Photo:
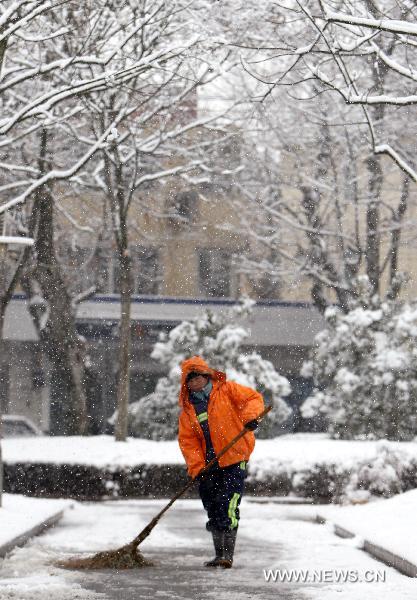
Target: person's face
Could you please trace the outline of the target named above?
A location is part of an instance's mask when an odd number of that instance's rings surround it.
[[[208,378],[203,375],[199,375],[194,377],[187,382],[188,389],[192,392],[199,392],[205,387],[208,382]]]

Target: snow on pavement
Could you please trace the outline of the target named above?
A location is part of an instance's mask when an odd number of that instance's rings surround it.
[[[407,600],[415,597],[416,583],[368,556],[349,541],[336,537],[330,528],[312,522],[319,507],[275,504],[272,499],[260,504],[251,499],[244,499],[234,568],[229,571],[213,571],[202,567],[203,561],[212,555],[211,539],[204,527],[205,515],[198,500],[180,500],[165,516],[141,547],[145,556],[156,561],[156,567],[141,570],[121,572],[70,572],[56,568],[53,561],[76,554],[116,547],[131,539],[165,503],[159,500],[140,500],[77,504],[73,510],[68,510],[60,524],[11,554],[3,563],[0,584],[0,600],[81,600],[110,599],[137,600],[152,598],[164,598],[190,600],[244,600],[248,598],[293,600],[362,600],[366,596],[370,600],[380,600],[382,593],[392,600]],[[349,583],[275,582],[265,580],[264,569],[307,569],[319,571],[348,569],[356,570],[361,578],[366,570],[377,572],[385,571],[386,581]]]
[[[267,565],[267,569],[295,569],[310,573],[318,572],[325,577],[325,571],[330,571],[330,579],[336,579],[338,572],[349,570],[361,579],[365,579],[368,571],[371,576],[385,573],[386,582],[376,581],[372,583],[361,581],[341,583],[334,582],[326,583],[306,583],[300,586],[300,591],[308,598],[316,600],[361,600],[365,597],[369,600],[379,600],[383,594],[391,600],[407,600],[416,597],[416,581],[403,575],[374,559],[360,549],[360,540],[343,539],[336,536],[331,525],[320,525],[315,522],[315,517],[321,506],[296,506],[274,505],[272,501],[262,506],[262,512],[257,508],[255,503],[249,503],[249,522],[241,527],[241,533],[255,539],[263,538],[265,546],[279,542],[284,545],[284,552]],[[281,584],[270,582],[273,587]]]

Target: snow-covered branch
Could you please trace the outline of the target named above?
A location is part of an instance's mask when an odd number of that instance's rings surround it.
[[[408,142],[414,135],[403,136],[398,128],[393,128],[390,123],[415,121],[408,111],[417,106],[417,96],[415,86],[417,79],[417,26],[413,21],[413,8],[378,0],[370,2],[345,4],[345,12],[335,10],[335,3],[330,0],[314,0],[308,4],[295,0],[289,8],[282,7],[282,14],[288,17],[288,25],[284,25],[285,33],[277,41],[274,52],[272,35],[256,53],[254,45],[248,61],[258,81],[267,85],[267,91],[263,96],[264,100],[280,86],[287,86],[301,100],[305,101],[324,92],[337,93],[347,105],[361,107],[368,129],[371,146],[376,155],[385,154],[405,173],[415,181],[414,148]],[[383,114],[387,118],[383,124]]]
[[[395,163],[399,166],[401,170],[408,174],[411,179],[417,184],[417,171],[411,167],[409,163],[396,152],[390,145],[386,144],[379,144],[381,145],[376,145],[374,149],[376,154],[384,154],[388,156],[393,159]]]
[[[122,120],[123,120],[123,113],[116,118],[92,147],[77,161],[69,168],[60,170],[56,169],[50,171],[29,185],[25,191],[17,197],[12,199],[0,206],[0,215],[13,207],[23,203],[37,190],[49,182],[70,179],[73,175],[77,174],[80,170],[105,142],[112,129]]]
[[[342,23],[354,25],[358,25],[364,27],[396,34],[400,33],[412,36],[417,36],[417,24],[406,21],[393,19],[380,19],[366,18],[361,16],[349,15],[342,13],[325,10],[324,17],[327,22],[332,23]]]

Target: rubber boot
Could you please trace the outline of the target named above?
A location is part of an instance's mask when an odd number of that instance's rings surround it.
[[[206,562],[204,566],[209,567],[213,567],[224,566],[222,565],[224,550],[224,544],[225,532],[214,529],[211,531],[212,535],[213,541],[216,557],[210,561]]]
[[[237,534],[237,528],[232,530],[224,532],[224,545],[223,558],[220,562],[220,566],[224,568],[231,568],[233,563],[233,559],[236,540]]]

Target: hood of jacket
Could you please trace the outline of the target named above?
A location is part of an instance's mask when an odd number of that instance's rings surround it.
[[[183,361],[181,365],[181,387],[179,397],[179,402],[180,406],[183,406],[185,401],[188,400],[188,389],[186,383],[186,379],[189,373],[194,372],[200,373],[203,375],[208,375],[213,383],[216,382],[226,382],[226,373],[212,369],[209,366],[201,356],[194,356]]]

